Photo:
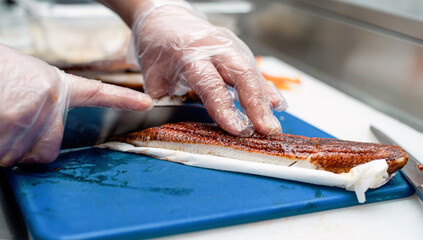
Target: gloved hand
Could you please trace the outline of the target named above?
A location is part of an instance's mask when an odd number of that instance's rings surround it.
[[[144,110],[149,108],[152,99],[147,95],[128,89],[101,83],[94,80],[90,80],[64,73],[56,68],[38,59],[20,53],[0,44],[0,166],[9,166],[19,163],[47,163],[55,160],[59,152],[64,129],[63,124],[69,107],[96,106],[120,108],[136,110]]]
[[[211,116],[223,129],[232,134],[242,136],[250,136],[254,130],[266,134],[281,132],[281,127],[279,122],[273,114],[272,107],[277,110],[286,110],[286,103],[280,92],[274,87],[273,83],[264,80],[258,70],[253,56],[248,47],[229,30],[211,25],[208,21],[198,16],[187,2],[181,1],[166,1],[148,0],[141,3],[133,16],[132,27],[134,41],[134,50],[145,79],[145,91],[153,98],[158,98],[165,95],[184,95],[190,87],[198,94]],[[233,87],[235,94],[244,110],[245,114],[236,109],[230,91]],[[114,1],[102,1],[109,3]]]

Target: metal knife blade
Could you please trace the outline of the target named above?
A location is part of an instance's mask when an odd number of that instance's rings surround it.
[[[213,122],[203,105],[199,104],[182,104],[184,105],[162,106],[157,106],[149,111],[133,111],[95,107],[89,108],[78,108],[72,109],[68,112],[61,149],[81,148],[82,147],[92,146],[103,142],[110,137],[164,124],[168,123],[186,121],[209,122]]]
[[[407,163],[401,170],[404,174],[407,179],[416,190],[416,192],[421,201],[423,201],[423,171],[418,168],[419,162],[416,158],[414,158],[409,152],[405,152],[410,156]],[[372,132],[381,143],[400,146],[394,140],[387,136],[387,135],[377,128],[373,126],[370,126],[370,129]]]

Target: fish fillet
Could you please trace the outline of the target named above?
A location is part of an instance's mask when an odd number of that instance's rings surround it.
[[[144,92],[144,78],[138,66],[128,63],[123,59],[113,59],[109,60],[103,60],[84,63],[57,63],[53,65],[68,73],[87,78],[99,80],[102,82],[132,89],[137,91]],[[202,103],[200,98],[191,88],[187,93],[182,96],[164,96],[156,100],[154,104],[155,106],[160,105],[177,105],[183,103]]]
[[[347,173],[354,167],[378,159],[385,159],[388,164],[388,175],[396,172],[406,164],[408,156],[400,147],[388,145],[372,143],[355,142],[335,139],[321,138],[310,138],[302,136],[283,134],[269,136],[257,133],[247,138],[236,137],[226,133],[217,126],[213,124],[204,123],[182,122],[155,127],[112,139],[112,140],[130,143],[137,146],[163,148],[202,154],[207,154],[249,161],[267,162],[272,164],[298,166],[309,168],[319,169],[336,173]]]
[[[220,129],[217,125],[205,123],[182,122],[178,123],[168,124],[113,138],[114,143],[102,145],[116,150],[136,152],[186,164],[217,169],[249,173],[332,186],[340,186],[350,190],[356,191],[359,200],[363,201],[364,192],[369,188],[377,187],[384,184],[392,175],[406,164],[408,156],[400,147],[373,143],[368,143],[322,138],[310,138],[302,136],[283,134],[269,136],[257,133],[250,137],[244,138],[233,136]],[[116,145],[116,142],[123,142],[131,145]]]

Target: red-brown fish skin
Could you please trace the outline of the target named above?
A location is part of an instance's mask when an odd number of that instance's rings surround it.
[[[135,141],[163,141],[179,143],[198,144],[202,144],[219,146],[231,148],[239,150],[278,156],[294,160],[308,160],[319,169],[336,173],[345,173],[350,171],[354,167],[378,159],[385,159],[388,164],[388,174],[392,174],[402,168],[408,160],[408,156],[403,149],[397,146],[373,143],[358,142],[325,138],[310,138],[302,136],[286,134],[270,135],[265,135],[256,133],[249,137],[236,137],[225,132],[216,125],[207,123],[183,122],[179,123],[173,123],[147,129],[137,132],[114,138],[111,140],[121,141],[131,143]]]

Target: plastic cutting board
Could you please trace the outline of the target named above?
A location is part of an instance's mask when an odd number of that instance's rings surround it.
[[[45,166],[6,169],[6,172],[30,232],[35,239],[133,239],[153,237],[282,217],[357,205],[355,194],[335,187],[325,187],[265,177],[191,167],[139,155],[92,148],[63,154],[53,163]],[[401,174],[397,174],[389,183],[379,189],[367,191],[367,203],[406,197],[415,191],[410,187]],[[326,133],[287,113],[276,113],[284,127],[284,132],[312,137],[332,137]]]

